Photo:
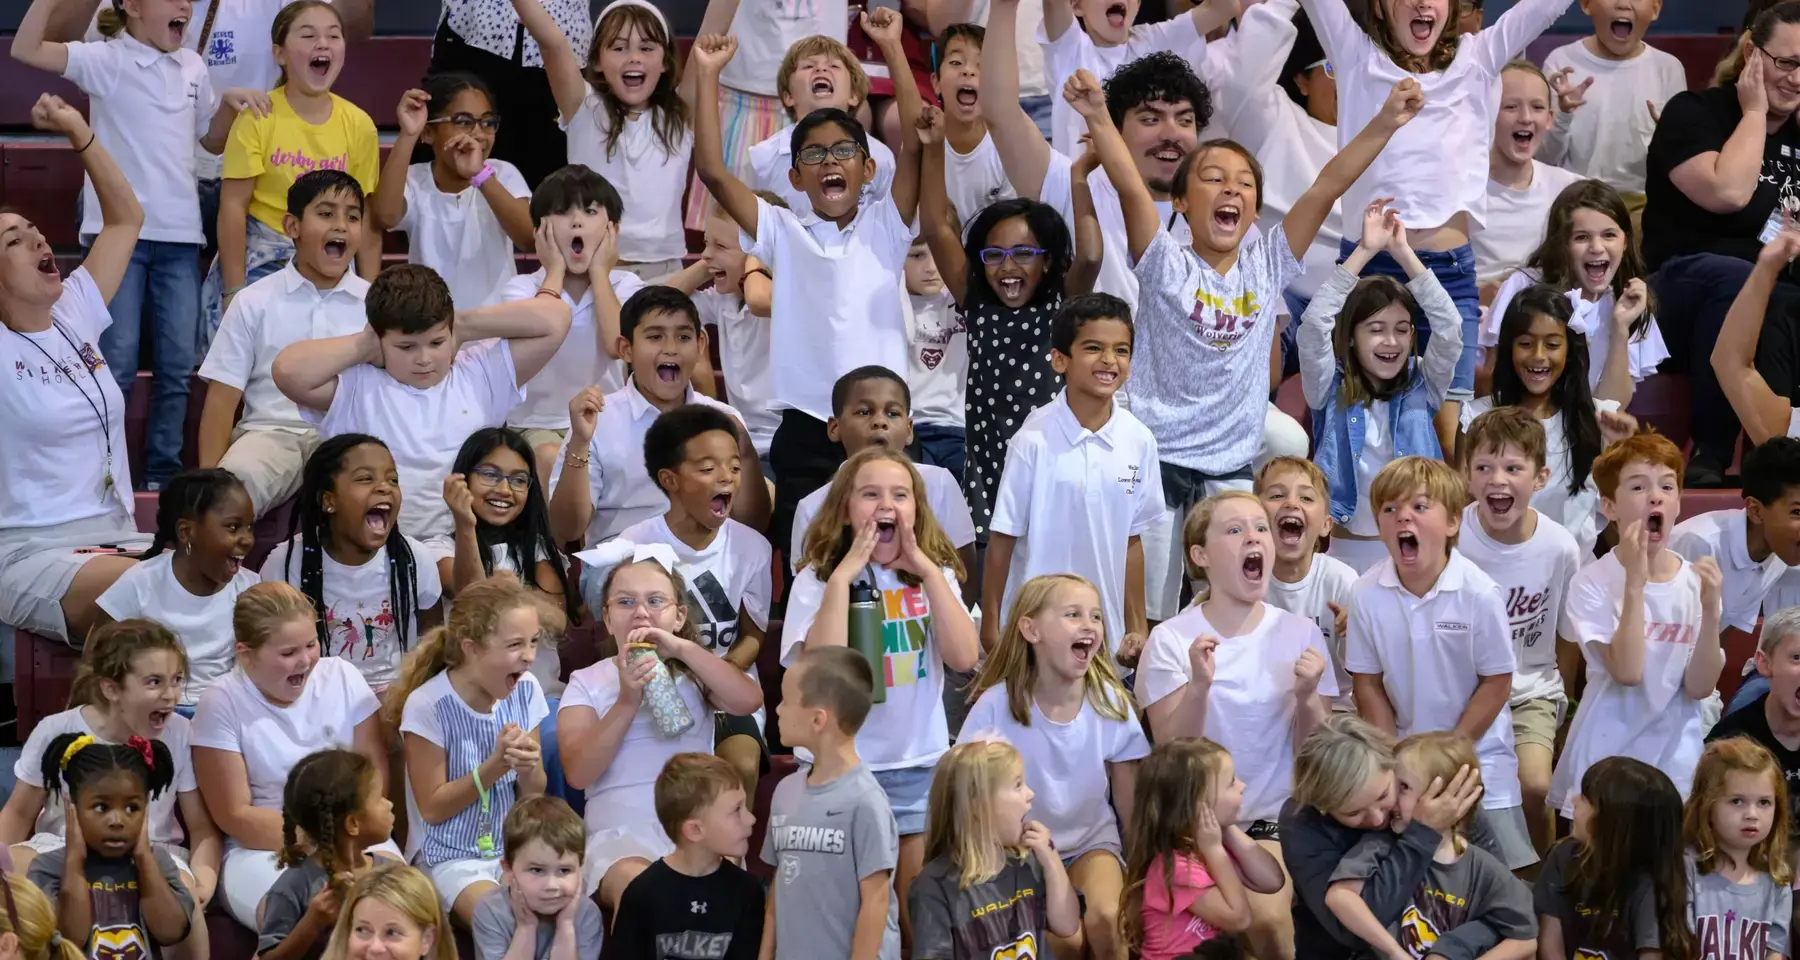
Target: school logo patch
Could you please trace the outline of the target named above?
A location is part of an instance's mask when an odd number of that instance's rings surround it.
[[[1399,927],[1399,943],[1412,957],[1424,957],[1438,938],[1438,930],[1421,914],[1416,905],[1409,906],[1402,915]]]
[[[1038,949],[1034,933],[1027,932],[1011,943],[996,948],[991,952],[989,960],[1038,960]]]
[[[1605,952],[1583,948],[1578,948],[1574,951],[1573,960],[1611,960]]]
[[[144,960],[152,955],[138,927],[128,926],[98,927],[93,931],[89,956],[97,960]]]
[[[215,30],[209,38],[206,51],[204,52],[206,65],[210,67],[237,63],[234,30]]]
[[[920,358],[928,370],[935,370],[942,360],[944,356],[944,352],[942,349],[931,348],[920,350]]]

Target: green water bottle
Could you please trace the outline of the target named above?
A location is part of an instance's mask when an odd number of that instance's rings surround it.
[[[883,637],[883,619],[880,595],[870,583],[858,582],[850,586],[847,637],[848,646],[862,654],[869,663],[874,681],[873,703],[885,703],[885,657]]]

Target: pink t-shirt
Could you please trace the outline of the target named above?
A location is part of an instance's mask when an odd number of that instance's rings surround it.
[[[1170,960],[1191,952],[1201,943],[1219,937],[1220,931],[1188,911],[1193,902],[1214,883],[1201,860],[1179,853],[1175,858],[1173,899],[1164,873],[1164,856],[1155,857],[1149,867],[1143,899],[1144,943],[1140,960]]]

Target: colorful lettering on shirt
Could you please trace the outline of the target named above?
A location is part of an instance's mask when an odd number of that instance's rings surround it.
[[[266,164],[271,168],[290,167],[305,172],[313,172],[319,170],[347,171],[349,160],[348,154],[324,158],[314,158],[296,150],[277,148],[270,151]]]
[[[1246,291],[1229,300],[1218,296],[1202,288],[1194,292],[1195,305],[1190,316],[1198,336],[1210,346],[1221,351],[1228,349],[1249,335],[1261,310],[1255,291]]]
[[[1511,636],[1515,649],[1535,647],[1544,636],[1544,626],[1551,613],[1549,601],[1552,589],[1548,586],[1534,594],[1523,587],[1514,586],[1509,588],[1506,600],[1506,611],[1511,627]]]
[[[1697,641],[1697,626],[1687,623],[1650,623],[1645,626],[1644,635],[1647,643],[1664,643],[1691,646]]]
[[[883,627],[885,684],[887,688],[912,686],[927,678],[927,662],[923,652],[930,634],[932,620],[928,602],[921,586],[903,586],[899,589],[883,590],[884,622]]]
[[[1714,914],[1697,917],[1695,923],[1697,954],[1698,960],[1761,960],[1768,956],[1767,940],[1771,925],[1768,920],[1747,918],[1729,910],[1722,916]]]
[[[1026,887],[1018,890],[1008,899],[978,906],[970,910],[970,918],[978,918],[994,912],[1007,909],[1036,895],[1035,888]]]

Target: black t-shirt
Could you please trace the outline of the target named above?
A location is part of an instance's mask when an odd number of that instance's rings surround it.
[[[757,960],[763,930],[765,895],[761,884],[739,867],[727,861],[706,877],[686,876],[659,859],[632,881],[620,898],[611,934],[607,937],[602,953],[606,960]]]
[[[1559,921],[1567,960],[1634,960],[1641,950],[1661,949],[1653,886],[1647,876],[1640,876],[1625,904],[1626,916],[1613,920],[1609,934],[1603,941],[1597,938],[1598,911],[1594,906],[1578,901],[1568,886],[1568,875],[1578,851],[1578,842],[1569,837],[1555,845],[1545,857],[1533,895],[1535,911],[1540,915],[1554,917]]]
[[[1755,194],[1744,208],[1731,214],[1715,214],[1702,209],[1670,182],[1670,171],[1698,155],[1721,150],[1743,116],[1734,85],[1679,93],[1667,102],[1647,152],[1646,207],[1642,217],[1643,252],[1650,270],[1658,269],[1665,260],[1682,255],[1709,252],[1754,261],[1763,243],[1760,238],[1778,202],[1800,211],[1800,128],[1792,117],[1765,139],[1762,170]]]
[[[962,889],[959,882],[960,869],[943,856],[925,864],[909,889],[910,916],[914,939],[911,955],[915,960],[979,960],[1048,957],[1047,906],[1042,868],[1034,856],[1010,860],[993,879]]]
[[[1705,737],[1708,742],[1739,736],[1746,736],[1768,749],[1773,755],[1786,778],[1790,797],[1800,796],[1800,750],[1790,750],[1774,737],[1766,717],[1766,702],[1769,695],[1766,693],[1751,703],[1721,719]],[[1800,803],[1790,803],[1790,836],[1800,837]]]

